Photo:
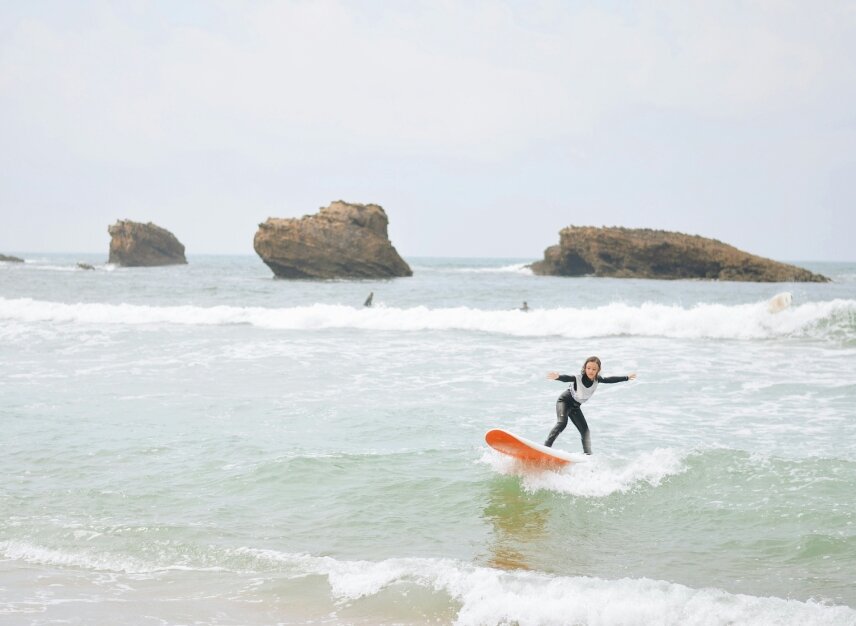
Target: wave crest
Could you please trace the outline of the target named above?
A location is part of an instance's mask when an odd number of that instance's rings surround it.
[[[638,623],[679,624],[805,624],[810,623],[851,624],[856,612],[847,606],[830,606],[812,602],[734,594],[715,588],[695,589],[679,584],[645,578],[609,580],[594,577],[556,576],[536,572],[508,571],[470,565],[446,559],[407,558],[379,561],[341,561],[333,558],[291,554],[270,550],[241,548],[243,554],[259,560],[278,563],[295,573],[327,575],[333,594],[341,603],[375,595],[382,590],[399,586],[406,596],[408,585],[431,588],[446,593],[461,606],[454,623],[460,626],[484,624],[634,624]]]
[[[620,336],[643,336],[745,340],[802,337],[850,342],[856,340],[856,300],[837,300],[806,303],[770,313],[767,301],[739,305],[699,304],[690,308],[649,303],[633,306],[621,302],[594,308],[533,309],[528,312],[513,310],[490,310],[462,307],[434,309],[422,306],[403,308],[379,306],[371,308],[321,304],[283,308],[216,306],[159,306],[95,303],[70,304],[37,300],[0,298],[0,319],[21,322],[53,322],[77,324],[120,325],[170,324],[177,325],[226,325],[245,324],[269,329],[310,330],[341,328],[386,331],[474,331],[526,337],[559,336],[573,338]]]
[[[114,555],[80,551],[70,552],[17,542],[0,542],[0,554],[6,559],[26,563],[117,574],[159,576],[167,572],[188,572],[194,576],[200,571],[247,574],[266,578],[320,576],[327,578],[331,599],[341,606],[360,599],[375,596],[383,591],[398,594],[405,603],[412,588],[428,589],[444,594],[457,605],[454,623],[460,626],[515,623],[522,626],[572,623],[609,625],[616,624],[655,623],[667,625],[700,624],[854,624],[856,611],[847,606],[780,598],[733,594],[717,588],[692,588],[681,584],[645,578],[624,578],[612,580],[586,576],[567,576],[520,570],[509,571],[466,563],[454,559],[411,557],[386,559],[381,561],[349,560],[249,547],[216,549],[209,547],[218,566],[180,562],[153,564]]]

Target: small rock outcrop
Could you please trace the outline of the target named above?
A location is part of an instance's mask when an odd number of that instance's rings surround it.
[[[0,262],[9,262],[22,263],[25,261],[24,260],[14,256],[9,256],[1,254],[0,255]]]
[[[411,276],[412,270],[396,251],[388,237],[388,218],[382,207],[372,204],[362,205],[336,201],[314,215],[308,215],[301,218],[270,218],[259,226],[254,238],[254,250],[279,278],[301,278],[320,279],[343,278],[385,278]]]
[[[131,267],[144,267],[183,264],[187,263],[185,255],[185,248],[171,232],[150,222],[146,224],[125,220],[121,220],[107,228],[111,238],[108,263]]]
[[[590,275],[603,277],[669,279],[703,279],[760,282],[829,282],[828,278],[801,268],[750,254],[714,239],[668,231],[614,227],[580,227],[570,226],[560,230],[560,244],[546,249],[544,259],[530,265],[534,274],[545,275],[575,276]]]

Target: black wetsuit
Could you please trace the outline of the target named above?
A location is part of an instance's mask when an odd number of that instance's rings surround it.
[[[591,448],[589,428],[581,409],[581,404],[575,397],[570,387],[561,394],[556,403],[557,422],[549,434],[544,445],[550,447],[558,436],[566,427],[569,417],[580,433],[584,452],[591,455]],[[573,389],[577,390],[578,380],[587,388],[591,388],[594,382],[584,375],[575,376],[561,375],[556,380],[573,383]],[[598,375],[596,379],[598,383],[612,383],[629,381],[629,376],[602,377]],[[591,395],[589,394],[582,400],[585,401]]]

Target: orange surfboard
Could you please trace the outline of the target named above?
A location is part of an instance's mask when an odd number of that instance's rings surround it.
[[[492,429],[486,433],[485,440],[488,445],[500,452],[513,457],[522,461],[556,466],[560,467],[584,461],[584,457],[548,447],[501,429]]]

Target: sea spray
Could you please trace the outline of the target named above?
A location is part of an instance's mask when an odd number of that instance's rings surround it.
[[[656,487],[669,477],[686,471],[685,457],[675,450],[658,448],[629,459],[613,458],[594,454],[584,462],[576,463],[560,469],[549,469],[524,463],[492,450],[486,451],[480,460],[502,474],[520,477],[524,489],[535,492],[541,490],[583,497],[601,498],[646,486]]]

